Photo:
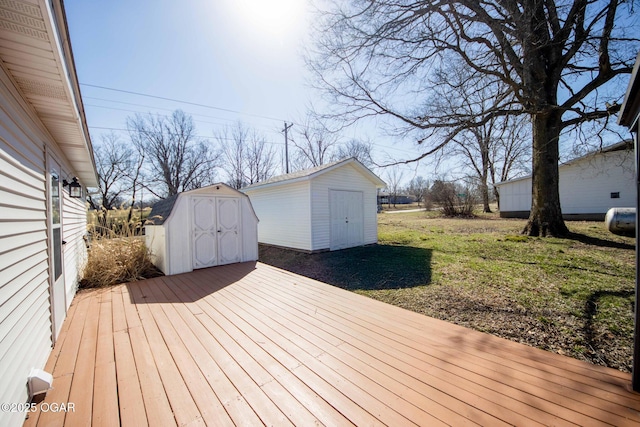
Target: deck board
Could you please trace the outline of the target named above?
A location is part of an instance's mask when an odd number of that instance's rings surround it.
[[[108,427],[115,427],[119,425],[120,419],[118,402],[116,370],[113,336],[112,295],[112,289],[107,289],[99,293],[99,315],[93,390],[92,397],[99,394],[103,398],[99,400],[94,400],[92,406],[92,424]]]
[[[567,425],[640,425],[640,395],[630,391],[630,375],[547,352],[414,313],[260,263],[245,263],[199,270],[186,274],[152,279],[78,294],[73,302],[59,338],[46,366],[54,377],[54,386],[43,403],[75,403],[75,412],[34,412],[25,422],[25,426],[100,425],[110,426],[205,425],[397,425]]]
[[[516,374],[510,378],[516,381],[520,381],[525,390],[514,390],[512,386],[504,387],[500,382],[493,382],[490,387],[479,385],[487,382],[487,379],[499,372],[477,366],[483,362],[473,358],[468,359],[467,363],[462,359],[465,355],[452,350],[438,358],[427,354],[428,348],[421,348],[420,344],[406,337],[401,337],[399,331],[390,329],[386,331],[381,329],[384,325],[378,325],[380,329],[371,329],[376,324],[371,318],[355,327],[358,331],[368,336],[370,342],[380,342],[376,347],[393,348],[404,346],[402,353],[394,355],[393,359],[408,360],[405,355],[416,359],[426,355],[428,359],[428,363],[423,369],[444,364],[449,367],[458,366],[468,366],[479,371],[482,375],[474,374],[470,371],[462,372],[451,369],[442,372],[435,382],[433,377],[421,379],[427,383],[432,384],[439,380],[441,387],[446,387],[446,381],[453,373],[456,383],[449,385],[457,388],[464,389],[478,396],[483,396],[503,405],[507,404],[510,411],[520,410],[522,414],[529,417],[529,423],[541,419],[541,414],[537,411],[530,409],[532,399],[536,401],[536,407],[557,416],[571,419],[579,425],[583,425],[594,417],[599,417],[605,420],[610,420],[611,416],[607,413],[599,412],[593,407],[581,405],[572,405],[573,401],[562,394],[546,391],[554,397],[554,401],[563,401],[567,408],[550,403],[533,394],[539,390],[534,387],[529,387],[527,382],[528,378],[518,378]],[[327,317],[331,317],[335,322],[331,327],[337,329],[341,328],[345,319],[337,319],[324,313]],[[577,406],[590,412],[590,417],[583,417],[575,411]],[[356,339],[356,335],[343,338],[351,342]],[[456,391],[450,388],[446,391],[455,395]],[[492,369],[499,369],[503,365],[494,365]],[[524,422],[525,420],[517,420],[511,419],[510,422]],[[296,299],[296,306],[302,307],[300,301]],[[421,366],[414,363],[412,367],[421,369]],[[329,306],[330,300],[324,304],[325,309]],[[284,299],[288,291],[282,290]],[[267,292],[279,292],[276,288]],[[549,423],[558,421],[549,418]],[[502,390],[503,394],[496,393],[497,390]],[[462,400],[469,401],[468,397],[463,397]],[[354,328],[355,324],[351,323],[350,329]],[[591,399],[592,404],[599,403]],[[314,306],[307,306],[311,311]],[[474,381],[468,381],[472,376]],[[337,314],[330,309],[334,316]],[[579,392],[573,391],[574,396]]]
[[[237,345],[231,343],[231,352],[237,360],[241,354],[244,359],[243,368],[250,373],[253,379],[271,400],[289,419],[301,424],[310,425],[320,423],[308,408],[294,397],[304,394],[312,398],[312,390],[306,390],[294,381],[294,377],[274,358],[267,352],[262,349],[249,337],[243,334],[241,330],[233,325],[220,319],[220,325],[227,330],[234,332],[233,337]],[[288,392],[278,377],[283,377],[287,378],[286,384],[291,388],[292,393]],[[332,408],[324,406],[322,414],[327,414]]]

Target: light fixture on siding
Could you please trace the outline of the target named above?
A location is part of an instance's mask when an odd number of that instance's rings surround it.
[[[78,178],[74,176],[72,182],[69,183],[67,180],[63,180],[63,186],[68,186],[69,194],[70,197],[75,198],[81,198],[82,196],[82,187],[80,183],[78,182]]]

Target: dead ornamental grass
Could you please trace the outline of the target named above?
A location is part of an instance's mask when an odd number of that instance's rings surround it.
[[[80,285],[81,288],[93,288],[110,286],[150,277],[157,274],[157,270],[150,260],[149,253],[143,241],[138,238],[114,238],[110,239],[100,239],[92,243],[88,256],[88,259]]]
[[[112,217],[117,219],[110,223],[110,227],[102,227],[98,225],[94,218],[89,221],[88,229],[94,239],[89,248],[87,261],[80,284],[80,288],[94,288],[105,287],[157,276],[162,274],[152,263],[149,251],[145,244],[143,236],[139,236],[142,225],[142,221],[135,221],[127,222],[125,218],[127,212],[123,210],[115,210],[110,213]]]

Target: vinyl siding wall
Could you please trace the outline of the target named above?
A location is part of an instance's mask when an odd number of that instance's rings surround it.
[[[176,200],[173,210],[168,218],[163,225],[165,229],[167,246],[165,263],[168,267],[168,270],[164,270],[165,274],[178,274],[186,272],[193,271],[192,240],[191,232],[192,234],[189,202],[189,198],[181,195]]]
[[[559,172],[559,188],[562,210],[564,215],[588,215],[595,214],[603,217],[608,210],[613,207],[635,207],[634,159],[632,151],[615,151],[617,152],[604,153],[588,158],[582,159],[571,164],[561,166]],[[503,184],[499,187],[500,197],[500,209],[502,215],[509,212],[519,212],[527,214],[531,208],[531,177]],[[611,193],[619,193],[619,198],[611,198]]]
[[[167,249],[167,245],[164,225],[147,225],[145,228],[145,240],[147,248],[150,250],[153,262],[162,272],[168,271],[169,266],[166,254]]]
[[[563,212],[569,214],[606,213],[611,207],[635,207],[634,168],[633,151],[617,151],[619,152],[604,153],[595,157],[581,161],[562,169],[560,177],[560,195]],[[611,193],[619,193],[619,198],[611,199]]]
[[[49,282],[47,186],[48,176],[45,166],[47,153],[54,155],[62,164],[61,178],[70,171],[45,130],[32,111],[21,99],[2,69],[0,68],[0,154],[0,403],[22,403],[28,400],[26,381],[31,368],[43,368],[52,346],[52,339]],[[78,202],[64,199],[63,224],[64,239],[69,243],[64,250],[65,271],[68,275],[69,297],[73,295],[80,265],[86,251],[78,251],[78,242],[85,230],[86,216]],[[22,425],[24,413],[0,412],[0,426]]]
[[[84,198],[76,199],[69,197],[66,187],[63,192],[62,213],[62,239],[67,242],[63,247],[64,272],[65,276],[66,308],[68,309],[77,290],[77,285],[81,277],[83,269],[86,263],[87,257],[86,243],[84,237],[87,231],[87,206]]]
[[[311,185],[312,250],[330,249],[330,215],[329,190],[359,191],[363,193],[364,244],[370,244],[377,243],[378,238],[377,229],[377,190],[375,184],[368,180],[354,167],[350,165],[334,169],[313,179]]]
[[[44,144],[35,141],[42,141],[42,136],[29,121],[25,112],[21,111],[16,102],[3,102],[12,96],[6,85],[4,73],[0,69],[0,97],[3,101],[0,105],[0,403],[21,403],[27,401],[26,379],[31,367],[43,367],[52,345],[49,305],[48,261],[45,166]],[[25,415],[0,411],[0,425],[18,425]]]
[[[532,193],[532,183],[531,178],[526,178],[509,182],[499,186],[500,204],[500,210],[501,214],[508,212],[527,212],[531,209]]]
[[[259,220],[258,227],[258,242],[309,251],[313,250],[311,235],[310,181],[304,181],[245,191]]]

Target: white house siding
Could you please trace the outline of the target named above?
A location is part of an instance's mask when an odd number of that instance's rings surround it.
[[[562,212],[567,218],[602,219],[608,210],[613,207],[635,207],[634,160],[632,151],[612,151],[580,159],[568,164],[561,165],[559,169],[559,189]],[[503,183],[499,186],[501,216],[510,217],[520,217],[527,216],[531,208],[532,188],[532,182],[530,177]],[[620,198],[611,198],[611,193],[619,193]]]
[[[26,380],[31,368],[43,368],[52,347],[52,330],[50,300],[47,221],[48,217],[47,184],[49,174],[45,167],[47,155],[52,154],[61,164],[60,179],[73,176],[67,163],[40,122],[32,118],[33,113],[16,92],[4,71],[0,68],[0,176],[0,403],[22,403],[28,400]],[[86,252],[82,236],[85,232],[86,214],[83,202],[63,196],[62,221],[63,240],[67,241],[63,255],[68,307],[75,293],[77,281]],[[0,412],[0,425],[22,425],[24,413]]]
[[[47,233],[46,184],[44,164],[44,145],[33,141],[43,141],[45,137],[29,119],[27,114],[8,87],[6,75],[0,68],[0,97],[3,101],[0,105],[0,402],[18,403],[27,401],[26,379],[31,367],[43,367],[52,345],[49,305],[49,282]],[[0,425],[16,425],[24,418],[24,414],[0,412]]]
[[[310,212],[310,185],[308,181],[277,185],[272,188],[262,188],[257,191],[249,189],[245,192],[250,198],[254,210],[259,220],[258,227],[258,241],[262,243],[310,251],[312,250]]]
[[[377,228],[377,190],[375,184],[366,178],[351,165],[347,165],[317,176],[310,182],[311,196],[312,250],[328,249],[330,245],[330,213],[329,190],[359,191],[363,193],[364,244],[372,244],[378,241]]]
[[[86,243],[84,237],[87,231],[86,227],[87,221],[87,207],[84,199],[77,199],[71,198],[65,188],[63,192],[62,213],[62,238],[66,243],[63,247],[63,252],[66,297],[66,308],[68,309],[77,290],[77,285],[81,277],[83,269],[87,259]]]

